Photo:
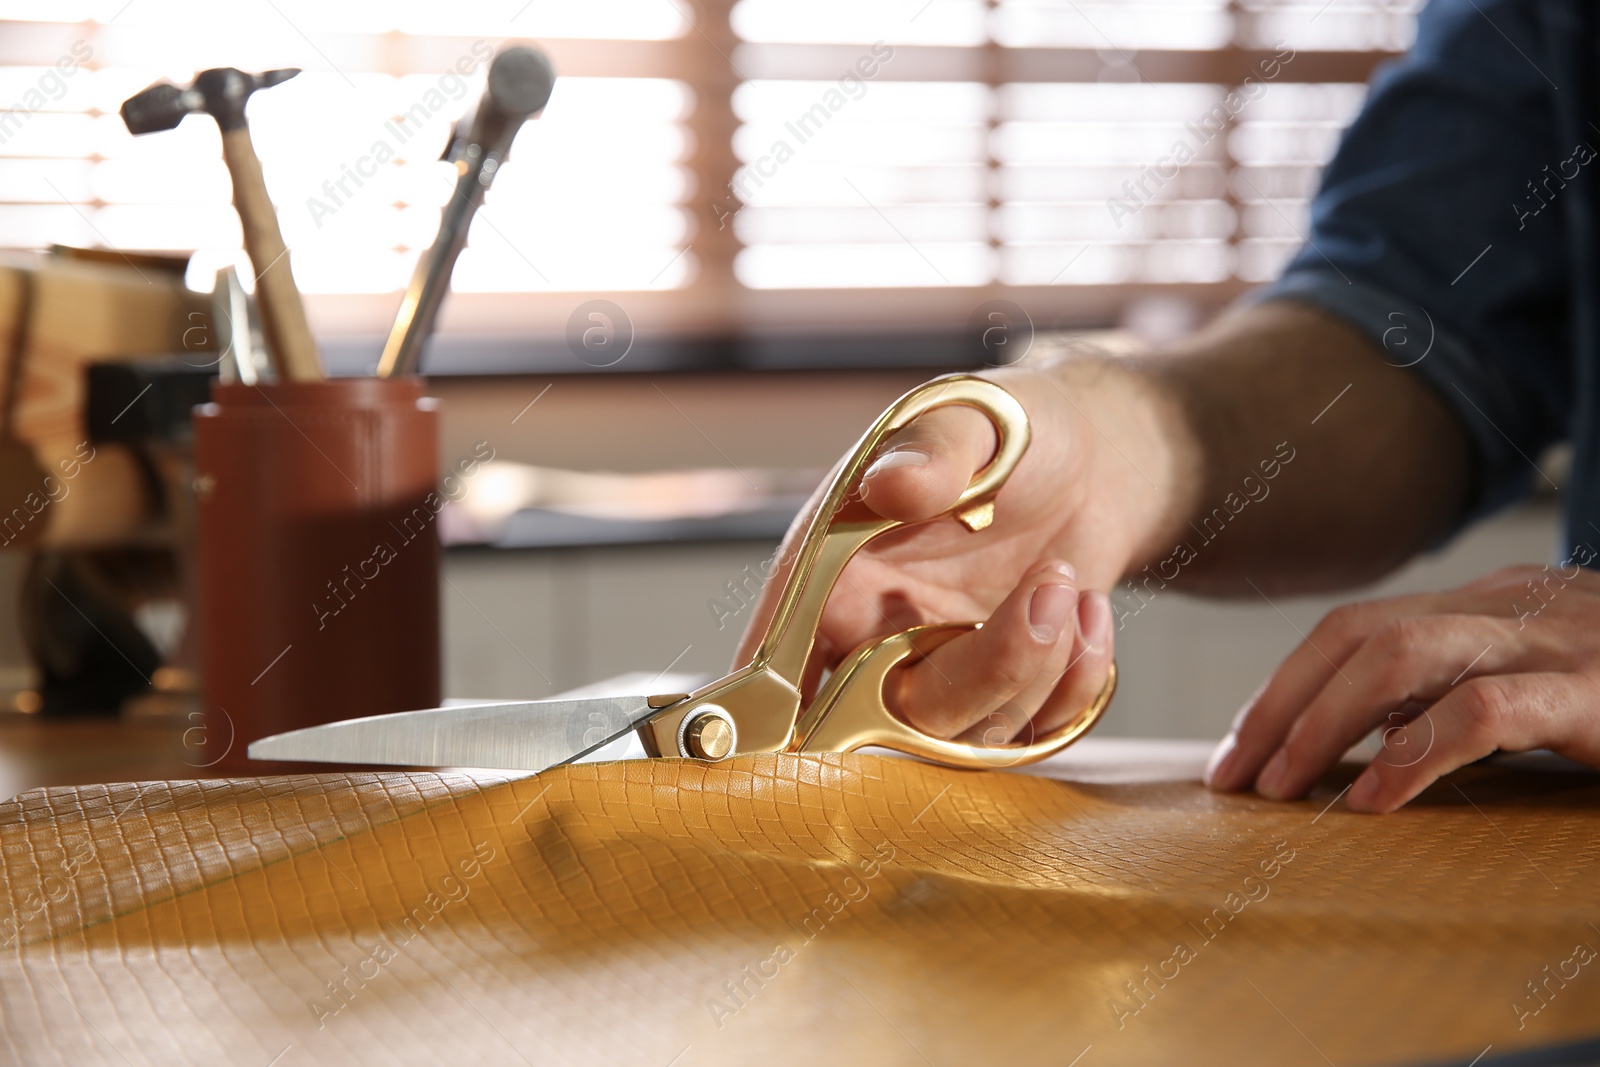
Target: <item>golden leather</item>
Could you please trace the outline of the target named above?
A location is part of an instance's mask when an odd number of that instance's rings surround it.
[[[755,755],[712,765],[666,760],[573,766],[518,780],[399,772],[67,788],[29,792],[0,807],[0,898],[16,924],[0,927],[0,1062],[36,1064],[576,1063],[757,1064],[1380,1064],[1471,1058],[1600,1033],[1600,961],[1575,963],[1575,946],[1600,944],[1600,776],[1469,768],[1394,817],[1361,817],[1330,804],[1342,781],[1297,805],[1209,795],[1191,779],[1162,781],[1135,764],[1077,781],[949,770],[891,757]]]

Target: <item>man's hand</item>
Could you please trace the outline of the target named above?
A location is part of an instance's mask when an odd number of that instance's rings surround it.
[[[1248,703],[1213,758],[1206,780],[1214,790],[1254,788],[1276,800],[1301,796],[1354,744],[1370,731],[1381,727],[1384,747],[1345,795],[1347,806],[1356,811],[1392,812],[1442,775],[1495,752],[1546,748],[1593,766],[1600,766],[1600,576],[1589,571],[1523,566],[1504,569],[1451,592],[1346,605],[1329,614]]]
[[[1033,443],[997,497],[995,524],[975,534],[948,518],[889,533],[863,549],[845,570],[824,613],[804,689],[861,643],[916,624],[985,620],[984,628],[950,641],[891,679],[890,704],[913,725],[938,736],[983,740],[1051,732],[1088,703],[1103,686],[1112,653],[1108,590],[1118,581],[1170,556],[1285,442],[1298,451],[1293,472],[1274,482],[1271,499],[1253,504],[1185,566],[1177,590],[1204,594],[1247,595],[1350,587],[1384,574],[1448,531],[1468,501],[1473,460],[1464,428],[1440,396],[1416,374],[1390,364],[1365,338],[1335,318],[1286,301],[1269,301],[1225,314],[1169,352],[1134,357],[1079,359],[1040,369],[1009,369],[989,375],[1021,401],[1032,423]],[[865,483],[865,506],[883,516],[915,524],[944,512],[995,449],[993,430],[977,411],[953,407],[929,412],[888,445]],[[792,529],[738,652],[737,664],[748,662],[770,616],[803,522]]]
[[[1086,363],[1074,369],[998,373],[992,376],[1024,404],[1033,430],[1031,446],[997,497],[994,525],[974,534],[949,517],[925,522],[947,510],[992,455],[997,440],[987,418],[971,408],[951,407],[928,412],[886,444],[863,480],[862,503],[880,516],[921,524],[885,535],[864,548],[846,568],[823,615],[807,687],[860,643],[923,623],[983,620],[983,628],[951,640],[899,673],[887,696],[895,711],[930,735],[991,743],[1041,736],[1067,723],[1103,689],[1112,657],[1112,613],[1106,592],[1163,523],[1174,521],[1170,497],[1142,479],[1131,463],[1141,463],[1168,485],[1176,480],[1167,429],[1135,378],[1113,366]],[[738,651],[739,663],[749,659],[769,618],[803,524],[796,523],[779,554],[783,564],[769,584]],[[1079,408],[1095,412],[1092,425]]]

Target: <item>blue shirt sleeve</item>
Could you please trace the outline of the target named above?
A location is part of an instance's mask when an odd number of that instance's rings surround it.
[[[1433,0],[1419,16],[1415,46],[1408,55],[1378,72],[1363,110],[1343,137],[1313,203],[1309,239],[1278,280],[1249,299],[1289,299],[1313,305],[1349,322],[1369,338],[1387,361],[1425,379],[1461,418],[1479,458],[1475,499],[1463,520],[1480,516],[1524,494],[1542,448],[1571,434],[1573,391],[1570,229],[1563,216],[1595,153],[1588,143],[1565,143],[1559,133],[1559,93],[1581,98],[1583,85],[1556,86],[1549,78],[1563,74],[1560,11],[1526,0]]]

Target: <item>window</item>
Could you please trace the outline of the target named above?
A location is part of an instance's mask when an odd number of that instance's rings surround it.
[[[588,4],[387,2],[208,5],[189,0],[1,0],[0,78],[0,245],[30,249],[58,243],[195,251],[190,283],[205,289],[219,264],[244,263],[214,125],[194,117],[172,132],[130,138],[115,112],[123,99],[157,78],[188,79],[197,66],[304,67],[304,73],[251,103],[252,128],[316,328],[325,338],[352,337],[373,351],[452,186],[452,168],[436,161],[451,122],[473,103],[488,52],[505,37],[538,40],[552,55],[559,81],[545,116],[523,130],[469,237],[443,322],[452,337],[559,336],[576,305],[599,294],[621,303],[641,333],[722,333],[738,329],[955,327],[983,300],[1010,298],[1044,323],[1110,322],[1136,294],[1169,293],[1208,309],[1272,275],[1302,240],[1305,203],[1376,62],[1408,46],[1416,0],[1295,3],[1258,0],[606,0]]]

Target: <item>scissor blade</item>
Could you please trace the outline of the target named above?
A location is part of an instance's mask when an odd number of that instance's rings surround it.
[[[540,771],[572,761],[619,738],[658,713],[642,695],[445,707],[339,721],[271,736],[249,744],[248,753],[252,759],[416,766],[451,766]]]

